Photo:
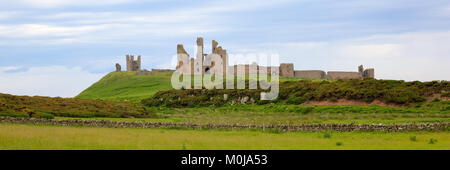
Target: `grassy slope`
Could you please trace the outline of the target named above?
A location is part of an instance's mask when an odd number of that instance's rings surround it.
[[[450,135],[448,131],[436,132],[401,132],[397,133],[377,132],[368,133],[360,132],[331,132],[331,137],[325,137],[324,133],[306,132],[273,133],[268,132],[244,130],[230,131],[208,130],[191,130],[157,129],[99,128],[75,127],[67,127],[32,125],[0,124],[0,149],[177,149],[282,149],[442,149],[446,150],[450,149]],[[438,140],[432,144],[429,143],[430,139]],[[416,137],[415,141],[409,138]],[[339,147],[337,143],[341,144]]]
[[[162,90],[168,90],[172,88],[170,83],[171,77],[171,73],[161,73],[150,75],[137,75],[133,72],[112,72],[102,78],[102,79],[91,86],[78,95],[77,98],[94,99],[98,99],[116,101],[128,101],[137,102],[144,98],[151,97],[155,92]]]
[[[116,101],[125,101],[138,102],[143,99],[150,97],[157,92],[163,90],[168,90],[172,89],[171,83],[171,79],[172,73],[158,73],[150,75],[137,75],[133,72],[111,72],[105,76],[100,80],[79,94],[76,98],[93,99],[98,99]],[[303,78],[291,77],[281,77],[279,81],[298,80]]]

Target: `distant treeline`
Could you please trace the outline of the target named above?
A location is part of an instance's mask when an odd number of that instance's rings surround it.
[[[53,118],[54,116],[73,117],[151,117],[154,115],[140,104],[125,102],[118,102],[86,99],[68,98],[63,98],[57,97],[53,98],[49,97],[39,97],[17,96],[0,93],[0,116],[25,117],[30,117]]]
[[[379,80],[368,78],[366,79],[351,79],[332,81],[322,80],[324,81],[317,81],[305,80],[280,82],[280,91],[277,100],[267,101],[260,100],[260,94],[263,90],[259,89],[255,90],[243,89],[215,89],[211,90],[203,89],[193,89],[173,90],[159,91],[153,97],[142,100],[142,103],[147,106],[189,107],[202,106],[214,106],[231,105],[239,103],[268,104],[272,103],[295,104],[301,104],[308,101],[329,101],[334,102],[340,99],[363,101],[369,103],[378,100],[388,104],[402,105],[406,106],[411,104],[425,102],[427,97],[439,94],[439,98],[448,98],[450,95],[450,85],[448,81],[438,81],[424,82],[416,81],[408,82],[396,80]]]

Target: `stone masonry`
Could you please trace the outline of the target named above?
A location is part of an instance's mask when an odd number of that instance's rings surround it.
[[[259,66],[256,64],[251,64],[228,66],[228,55],[226,50],[216,41],[212,39],[211,54],[204,54],[204,45],[202,37],[197,37],[197,52],[195,59],[190,57],[190,56],[184,48],[183,44],[177,44],[177,65],[175,69],[184,74],[221,74],[223,69],[223,73],[238,75],[238,70],[242,69],[247,74],[254,74],[249,72],[254,69],[249,68],[255,68],[261,73],[266,74],[270,74],[272,68],[279,69],[279,76],[290,77],[298,77],[312,79],[352,79],[375,78],[375,72],[373,68],[364,69],[362,65],[358,66],[358,71],[353,72],[345,71],[330,71],[326,72],[321,70],[294,70],[294,63],[282,63],[277,67],[267,67]],[[126,55],[126,67],[127,71],[135,72],[139,75],[149,75],[153,72],[172,72],[176,70],[170,70],[152,69],[152,72],[141,68],[141,57],[139,54],[136,61],[133,55]],[[122,67],[118,64],[116,64],[116,72],[120,72]],[[215,67],[217,65],[223,65],[222,69]],[[214,61],[219,62],[221,63],[215,63]],[[266,67],[268,71],[265,71]]]
[[[121,72],[121,65],[118,63],[116,63],[116,72]]]
[[[240,65],[228,66],[228,58],[227,51],[220,46],[218,42],[212,39],[212,54],[204,54],[203,47],[204,49],[203,38],[198,36],[197,41],[197,50],[196,59],[189,57],[191,56],[187,53],[182,44],[177,44],[177,57],[178,61],[176,69],[182,73],[187,74],[214,74],[217,68],[213,66],[221,64],[223,65],[223,70],[229,70],[234,71],[235,76],[237,74],[238,68],[242,68],[245,70],[245,74],[249,74],[249,68],[254,65]],[[294,70],[294,63],[281,63],[278,68],[279,70],[280,76],[291,77],[297,77],[313,79],[350,79],[375,78],[374,68],[365,69],[360,65],[357,72],[339,71],[331,71],[327,72],[320,70]],[[221,63],[216,63],[212,62],[212,58],[215,55],[219,55]],[[256,68],[263,68],[260,66],[256,65]],[[204,64],[201,66],[199,66],[200,62]],[[188,65],[191,67],[182,67]],[[271,73],[269,71],[265,73]],[[197,68],[197,70],[193,69]]]
[[[134,56],[132,55],[126,55],[126,61],[127,67],[127,71],[134,71],[136,72],[141,70],[141,56],[139,55],[137,59],[138,60],[134,60]]]

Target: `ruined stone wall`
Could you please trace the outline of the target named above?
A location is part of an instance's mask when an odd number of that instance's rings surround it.
[[[153,74],[149,71],[145,69],[143,70],[138,71],[137,70],[136,75],[149,75]]]
[[[38,124],[65,126],[103,127],[110,128],[171,128],[180,127],[194,129],[255,129],[264,130],[275,129],[281,132],[292,131],[310,131],[314,132],[321,131],[338,131],[342,132],[359,131],[389,131],[393,132],[404,131],[441,131],[449,128],[450,123],[446,122],[442,123],[394,124],[390,125],[380,124],[299,124],[295,125],[281,124],[270,124],[260,125],[250,124],[246,125],[228,124],[203,124],[183,123],[161,122],[128,121],[91,120],[71,119],[46,119],[26,118],[4,117],[0,117],[0,123]]]
[[[272,67],[260,66],[258,66],[258,73],[261,74],[265,74],[270,75],[271,73],[271,71]],[[279,69],[279,67],[276,67],[276,69]]]
[[[233,66],[228,66],[228,58],[227,51],[220,46],[218,42],[212,39],[212,54],[203,54],[203,38],[198,36],[197,41],[197,49],[196,60],[190,58],[189,55],[184,48],[182,44],[177,44],[178,63],[176,69],[182,73],[199,74],[203,74],[207,73],[214,74],[216,69],[213,67],[216,65],[220,65],[220,63],[216,63],[212,62],[211,57],[217,54],[221,57],[222,60],[220,60],[223,66],[223,70],[224,72],[228,69],[233,69],[234,71],[233,75],[237,75],[237,65]],[[293,63],[281,63],[279,67],[279,76],[290,77],[299,77],[317,79],[359,79],[367,77],[371,77],[374,78],[374,68],[366,69],[361,65],[360,65],[357,72],[343,72],[331,71],[327,73],[321,70],[294,70],[294,66]],[[245,74],[249,74],[249,65],[242,65],[245,71]],[[200,70],[193,70],[197,67],[194,66],[199,66],[198,68],[203,68]],[[266,72],[270,75],[270,69]],[[201,60],[203,64],[199,67]],[[189,66],[187,67],[183,67],[183,69],[179,70],[183,66]],[[204,63],[212,63],[209,65]],[[230,73],[225,73],[226,74],[232,74]]]
[[[326,76],[326,78],[331,79],[359,79],[364,78],[361,76],[363,75],[358,72],[343,72],[333,71],[329,71]]]
[[[369,68],[369,69],[364,70],[363,75],[364,78],[375,78],[374,68],[373,70],[373,68]]]
[[[152,69],[151,72],[156,72],[154,73],[161,72],[173,72],[176,70],[168,69]]]
[[[294,76],[297,77],[313,79],[324,79],[326,77],[326,73],[324,71],[320,70],[295,70],[294,72]]]
[[[116,65],[116,72],[121,72],[121,65],[118,63],[116,63],[115,67]]]
[[[281,63],[280,66],[279,70],[280,72],[280,76],[290,77],[294,77],[294,68],[293,63]]]
[[[232,66],[234,67],[234,74],[237,75],[238,75],[238,66],[243,67],[244,67],[245,73],[243,74],[249,74],[249,68],[250,68],[248,64],[244,65],[240,64],[242,65],[236,65]]]
[[[127,71],[131,70],[132,66],[131,68],[131,64],[130,60],[132,60],[130,55],[126,55],[126,69]]]
[[[180,73],[184,73],[185,74],[190,73],[191,69],[190,67],[185,67],[185,65],[190,65],[190,57],[188,53],[185,50],[182,44],[178,44],[177,47],[177,63],[176,70],[180,71]]]

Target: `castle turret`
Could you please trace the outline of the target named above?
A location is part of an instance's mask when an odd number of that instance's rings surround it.
[[[134,55],[126,55],[126,59],[127,71],[141,71],[141,56],[139,55],[137,60],[134,60]]]
[[[361,74],[363,74],[364,70],[363,64],[362,66],[361,64],[358,68],[358,72]]]
[[[138,55],[137,64],[136,63],[137,71],[139,71],[141,70],[141,55]]]

